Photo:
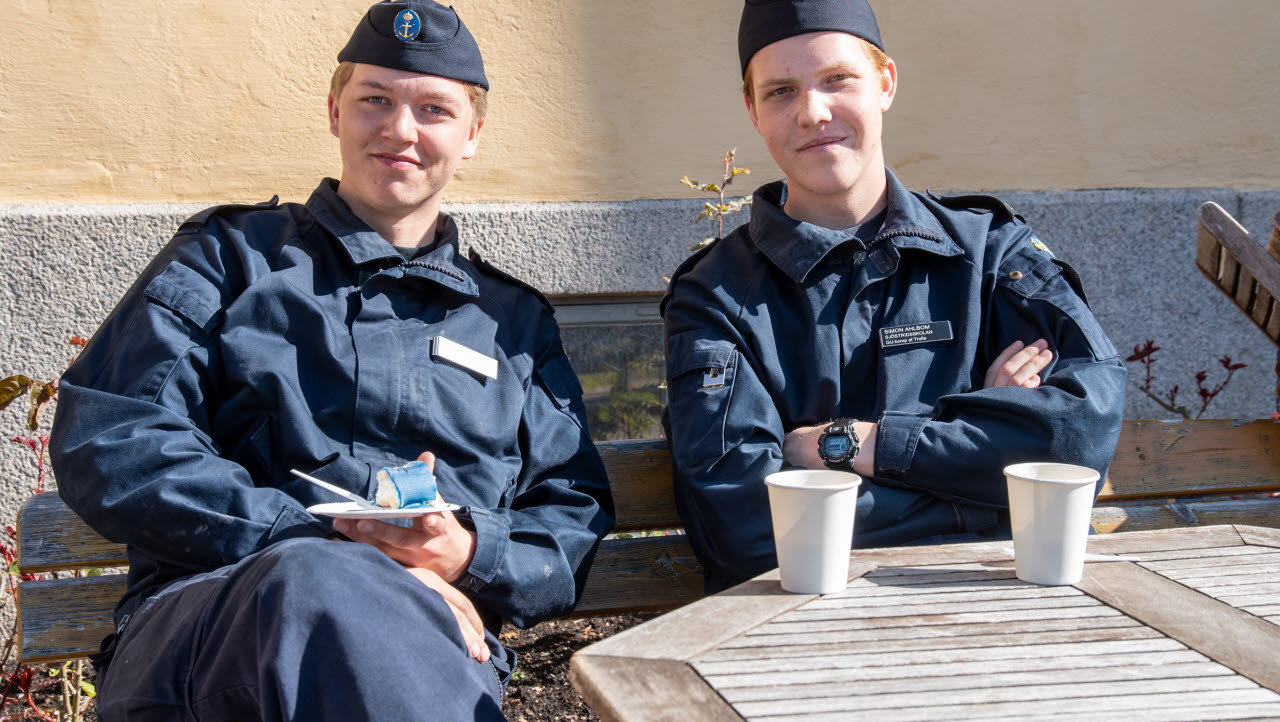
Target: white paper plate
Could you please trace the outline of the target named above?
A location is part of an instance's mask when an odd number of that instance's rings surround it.
[[[404,509],[377,508],[373,509],[364,508],[353,502],[334,502],[318,504],[307,508],[311,514],[339,518],[349,518],[353,519],[368,518],[410,518],[459,509],[458,505],[446,503],[434,506],[427,506]]]

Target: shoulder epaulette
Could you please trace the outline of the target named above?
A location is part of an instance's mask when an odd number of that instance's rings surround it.
[[[670,281],[674,282],[677,278],[690,270],[714,247],[719,243],[721,239],[708,239],[712,242],[708,242],[703,245],[695,246],[695,250],[683,261],[679,265],[670,277]]]
[[[254,210],[276,208],[279,204],[279,195],[274,195],[270,200],[255,204],[247,203],[237,203],[217,205],[203,210],[192,216],[181,224],[177,233],[189,232],[198,229],[207,223],[209,219],[218,214],[239,210]]]
[[[482,272],[498,278],[530,292],[543,302],[548,308],[555,309],[552,304],[540,290],[528,283],[498,268],[483,258],[474,248],[469,248],[468,259]]]
[[[1024,218],[1005,202],[993,196],[980,194],[972,194],[949,196],[941,196],[927,190],[927,195],[937,202],[949,208],[989,211],[997,217],[1007,220],[1016,220],[1020,222],[1025,222]]]

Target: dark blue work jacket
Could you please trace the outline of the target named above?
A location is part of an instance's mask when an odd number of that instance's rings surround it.
[[[1058,261],[1007,206],[985,196],[946,201],[908,191],[888,172],[887,207],[881,227],[870,241],[791,219],[783,211],[785,182],[766,184],[754,194],[750,222],[688,260],[675,274],[664,302],[669,400],[665,421],[674,456],[676,498],[692,542],[714,590],[776,567],[764,476],[783,468],[782,444],[787,431],[845,417],[878,423],[874,478],[864,483],[854,535],[857,547],[899,544],[933,535],[984,531],[998,524],[997,510],[1008,506],[1002,467],[1013,462],[1047,459],[1080,464],[1105,472],[1119,436],[1126,370],[1086,303],[1074,270]],[[1015,340],[1030,342],[1046,338],[1056,355],[1039,388],[982,388],[988,365]]]
[[[62,379],[52,441],[52,458],[63,499],[98,532],[129,547],[130,585],[118,617],[167,581],[227,565],[286,538],[333,534],[329,520],[308,514],[307,505],[341,500],[289,474],[296,467],[372,499],[373,474],[379,467],[402,464],[432,450],[443,499],[463,506],[478,536],[475,557],[458,586],[478,600],[492,626],[500,615],[522,627],[573,608],[599,539],[612,527],[612,503],[602,463],[586,429],[580,386],[563,350],[552,310],[541,295],[477,258],[460,255],[456,225],[445,215],[438,243],[430,252],[409,262],[349,209],[326,179],[304,205],[221,206],[188,219],[130,289]],[[433,355],[432,339],[444,337],[497,361],[496,380]]]

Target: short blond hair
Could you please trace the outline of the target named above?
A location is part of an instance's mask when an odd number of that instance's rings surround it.
[[[881,49],[863,38],[858,38],[866,55],[873,65],[877,73],[883,73],[888,66],[889,58]],[[748,102],[754,103],[752,64],[749,62],[743,77],[742,92]]]
[[[487,89],[477,84],[469,83],[464,83],[474,116],[473,123],[478,124],[485,120],[487,112]],[[337,99],[352,76],[356,63],[349,61],[343,61],[338,64],[331,77],[330,92],[333,98]]]

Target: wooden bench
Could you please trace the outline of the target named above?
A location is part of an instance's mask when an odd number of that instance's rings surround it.
[[[1227,421],[1126,421],[1107,483],[1093,513],[1094,530],[1103,533],[1201,525],[1240,524],[1280,527],[1280,466],[1280,423],[1268,420],[1243,423]],[[681,526],[672,500],[669,452],[661,439],[598,443],[609,472],[618,515],[616,531],[625,536],[603,541],[576,615],[587,616],[672,609],[702,597],[701,572],[684,535],[634,536],[652,530],[669,530]],[[96,650],[100,639],[111,631],[111,612],[124,590],[123,573],[27,581],[19,586],[21,659],[30,663],[78,658]],[[107,541],[88,528],[51,492],[31,498],[19,513],[20,570],[37,574],[125,566],[124,547]]]

